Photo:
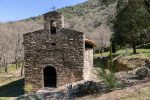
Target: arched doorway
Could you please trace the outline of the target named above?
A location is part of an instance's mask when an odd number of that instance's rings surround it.
[[[56,71],[54,67],[46,66],[48,67],[44,68],[44,87],[56,87],[56,82],[57,76],[56,75]]]

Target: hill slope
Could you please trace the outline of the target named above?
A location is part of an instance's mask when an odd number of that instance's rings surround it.
[[[75,6],[66,7],[61,9],[58,9],[59,12],[62,12],[65,17],[65,28],[68,28],[84,32],[86,34],[86,38],[88,38],[94,40],[98,46],[96,47],[100,47],[109,45],[109,40],[112,33],[111,28],[114,16],[115,16],[116,10],[116,0],[89,0],[83,3],[79,4],[78,4]],[[42,16],[36,16],[38,17],[34,17],[27,19],[14,22],[0,23],[0,36],[1,40],[0,41],[0,52],[2,63],[5,60],[9,60],[5,62],[12,62],[15,58],[19,59],[23,52],[19,52],[22,50],[22,35],[20,34],[26,33],[32,31],[38,30],[43,28],[43,21],[44,23]],[[15,53],[16,51],[20,53]]]

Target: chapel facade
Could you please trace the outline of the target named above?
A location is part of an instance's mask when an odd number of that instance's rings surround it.
[[[25,85],[31,84],[33,87],[34,91],[36,91],[42,88],[47,87],[58,87],[74,82],[82,80],[88,80],[89,75],[91,70],[93,66],[93,48],[95,45],[93,41],[86,39],[84,33],[82,32],[77,31],[64,28],[64,18],[62,14],[58,12],[52,11],[54,12],[49,12],[43,15],[44,21],[44,29],[24,34],[23,36],[24,42],[23,41],[24,46],[24,50],[25,70]]]

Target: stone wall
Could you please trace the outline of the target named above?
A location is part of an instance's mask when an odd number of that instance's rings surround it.
[[[84,46],[85,44],[84,39],[84,35],[82,32],[72,31],[74,30],[64,29],[62,28],[60,31],[55,34],[49,34],[49,30],[41,30],[30,33],[24,34],[24,41],[25,61],[25,84],[32,84],[34,88],[34,92],[35,91],[44,87],[43,76],[43,71],[44,67],[49,66],[51,66],[55,68],[57,73],[57,87],[73,82],[75,82],[83,79],[83,75],[84,59]]]
[[[95,77],[93,70],[94,69],[93,64],[93,48],[85,48],[84,59],[84,67],[83,74],[84,72],[83,76],[84,80],[93,80],[94,75]]]

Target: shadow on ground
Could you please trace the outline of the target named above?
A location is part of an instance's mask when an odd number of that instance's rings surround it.
[[[1,87],[0,88],[0,97],[16,97],[24,94],[24,89],[23,91],[24,85],[24,79],[20,79],[20,80],[15,81],[5,85]]]

